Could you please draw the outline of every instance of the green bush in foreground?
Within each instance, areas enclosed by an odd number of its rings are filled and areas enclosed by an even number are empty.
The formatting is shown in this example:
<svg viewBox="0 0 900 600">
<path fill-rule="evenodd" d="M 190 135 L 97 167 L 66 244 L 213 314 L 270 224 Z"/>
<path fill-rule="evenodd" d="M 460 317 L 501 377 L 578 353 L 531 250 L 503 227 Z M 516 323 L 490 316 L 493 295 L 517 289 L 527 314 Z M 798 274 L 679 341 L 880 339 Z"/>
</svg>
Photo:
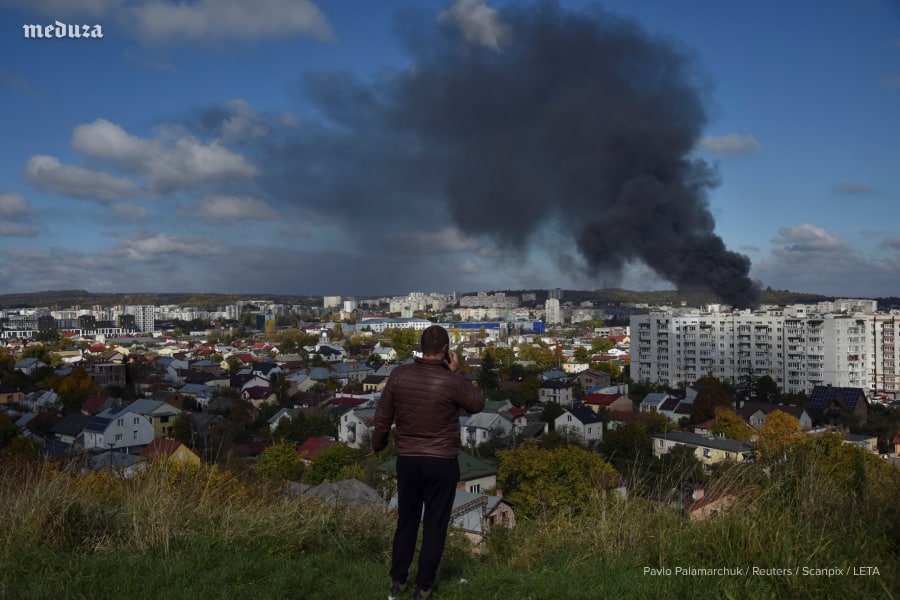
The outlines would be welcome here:
<svg viewBox="0 0 900 600">
<path fill-rule="evenodd" d="M 578 511 L 519 521 L 514 529 L 495 529 L 477 552 L 459 531 L 450 536 L 436 587 L 440 598 L 527 598 L 542 599 L 627 597 L 822 598 L 856 597 L 893 598 L 900 586 L 897 568 L 898 474 L 870 456 L 844 455 L 844 449 L 826 445 L 812 448 L 783 464 L 725 469 L 707 490 L 708 494 L 732 493 L 735 502 L 720 516 L 692 522 L 666 504 L 601 492 Z M 17 463 L 0 465 L 0 599 L 61 598 L 296 598 L 325 599 L 382 598 L 387 588 L 387 572 L 393 516 L 332 506 L 285 494 L 278 488 L 244 484 L 226 472 L 206 467 L 191 471 L 155 466 L 133 480 L 65 470 L 46 463 Z"/>
</svg>

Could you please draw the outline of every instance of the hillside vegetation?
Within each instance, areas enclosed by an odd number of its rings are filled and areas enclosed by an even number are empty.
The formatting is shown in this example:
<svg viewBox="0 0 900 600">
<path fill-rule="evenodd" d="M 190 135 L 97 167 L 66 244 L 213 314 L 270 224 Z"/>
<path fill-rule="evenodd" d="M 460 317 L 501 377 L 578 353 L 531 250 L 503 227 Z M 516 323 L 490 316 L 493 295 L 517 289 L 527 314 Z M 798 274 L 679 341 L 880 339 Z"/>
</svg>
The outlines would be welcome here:
<svg viewBox="0 0 900 600">
<path fill-rule="evenodd" d="M 599 490 L 588 504 L 522 521 L 513 529 L 496 528 L 477 552 L 459 532 L 451 534 L 436 588 L 439 599 L 523 598 L 552 599 L 625 597 L 630 598 L 895 598 L 900 587 L 898 560 L 900 478 L 896 470 L 870 455 L 840 452 L 840 461 L 830 460 L 828 445 L 796 454 L 781 464 L 720 471 L 708 493 L 738 491 L 736 502 L 725 514 L 693 522 L 665 504 Z M 330 599 L 384 598 L 393 518 L 382 513 L 317 503 L 259 483 L 246 483 L 212 466 L 190 471 L 156 464 L 131 481 L 7 454 L 0 463 L 0 599 L 62 598 L 205 599 L 287 598 Z"/>
</svg>

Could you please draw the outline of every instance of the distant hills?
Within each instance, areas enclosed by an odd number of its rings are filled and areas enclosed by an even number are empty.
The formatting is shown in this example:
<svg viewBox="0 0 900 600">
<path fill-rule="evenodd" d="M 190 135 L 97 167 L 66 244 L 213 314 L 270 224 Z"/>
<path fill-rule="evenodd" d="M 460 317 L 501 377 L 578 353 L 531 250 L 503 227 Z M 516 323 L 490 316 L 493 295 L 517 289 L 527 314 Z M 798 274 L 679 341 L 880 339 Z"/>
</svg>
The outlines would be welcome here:
<svg viewBox="0 0 900 600">
<path fill-rule="evenodd" d="M 252 295 L 248 294 L 178 293 L 100 293 L 81 290 L 59 290 L 24 293 L 4 294 L 0 295 L 0 308 L 8 309 L 14 308 L 49 307 L 53 309 L 63 309 L 73 306 L 90 307 L 95 305 L 112 306 L 121 304 L 136 305 L 161 305 L 170 304 L 182 306 L 192 306 L 207 310 L 213 310 L 222 306 L 233 304 L 240 300 L 259 299 L 286 304 L 309 304 L 313 302 L 320 302 L 321 297 L 299 296 L 290 296 L 267 294 Z"/>
<path fill-rule="evenodd" d="M 240 300 L 261 299 L 283 304 L 313 304 L 320 303 L 321 296 L 298 295 L 294 296 L 266 294 L 163 293 L 101 293 L 82 290 L 55 290 L 25 293 L 0 294 L 0 308 L 7 309 L 16 308 L 49 307 L 53 309 L 62 309 L 78 305 L 86 308 L 94 305 L 109 306 L 122 304 L 137 305 L 159 305 L 170 304 L 182 306 L 191 306 L 206 310 L 211 310 L 235 303 Z M 690 307 L 719 302 L 710 292 L 666 290 L 660 291 L 633 291 L 615 288 L 594 290 L 563 290 L 563 301 L 576 303 L 588 301 L 598 304 L 643 303 L 651 305 L 678 305 L 684 302 Z M 770 289 L 762 290 L 760 302 L 768 304 L 812 303 L 834 298 L 823 295 Z M 540 303 L 548 296 L 547 290 L 500 290 L 510 294 L 535 293 Z M 888 306 L 897 305 L 896 299 L 889 299 Z"/>
</svg>

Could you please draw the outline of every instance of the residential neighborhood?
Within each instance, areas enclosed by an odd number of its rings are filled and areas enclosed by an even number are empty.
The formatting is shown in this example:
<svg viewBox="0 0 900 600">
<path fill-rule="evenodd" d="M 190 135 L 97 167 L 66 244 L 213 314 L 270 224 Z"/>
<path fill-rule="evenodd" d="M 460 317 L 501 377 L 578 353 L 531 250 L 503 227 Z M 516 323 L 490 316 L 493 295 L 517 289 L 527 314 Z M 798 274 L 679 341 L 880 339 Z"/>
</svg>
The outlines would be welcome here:
<svg viewBox="0 0 900 600">
<path fill-rule="evenodd" d="M 103 333 L 81 327 L 86 312 L 98 312 L 127 324 L 130 307 L 100 310 L 7 309 L 0 312 L 0 418 L 6 424 L 2 453 L 32 451 L 48 459 L 83 464 L 82 468 L 132 479 L 155 460 L 177 460 L 181 464 L 211 464 L 253 477 L 279 477 L 297 482 L 302 495 L 320 484 L 354 476 L 384 497 L 384 510 L 390 510 L 393 455 L 385 455 L 373 475 L 362 476 L 363 457 L 370 447 L 376 407 L 393 368 L 420 355 L 418 334 L 428 323 L 442 323 L 451 335 L 451 344 L 463 361 L 463 374 L 488 398 L 484 412 L 459 417 L 461 477 L 452 521 L 478 544 L 492 526 L 514 526 L 521 491 L 504 486 L 498 476 L 520 448 L 581 447 L 618 471 L 613 485 L 622 492 L 655 497 L 683 493 L 670 482 L 689 474 L 695 488 L 683 508 L 690 519 L 708 516 L 714 497 L 701 489 L 723 466 L 751 464 L 767 455 L 773 423 L 788 421 L 790 436 L 839 435 L 844 442 L 897 465 L 897 406 L 888 390 L 836 385 L 816 380 L 810 388 L 788 393 L 767 373 L 722 379 L 706 374 L 693 381 L 637 380 L 632 355 L 645 353 L 643 332 L 637 349 L 630 348 L 634 323 L 644 332 L 644 316 L 628 316 L 636 307 L 554 306 L 563 322 L 550 328 L 541 320 L 547 315 L 537 296 L 462 296 L 413 294 L 401 300 L 360 302 L 325 296 L 320 306 L 291 307 L 250 300 L 200 320 L 197 309 L 142 307 L 140 313 L 148 329 L 105 327 Z M 481 302 L 489 302 L 497 321 L 440 320 L 473 310 Z M 288 448 L 290 471 L 271 470 L 271 456 Z M 656 489 L 629 489 L 629 480 L 640 475 L 644 486 L 650 472 Z M 177 317 L 184 313 L 195 317 L 188 324 Z M 717 501 L 717 509 L 727 510 L 729 502 Z"/>
</svg>

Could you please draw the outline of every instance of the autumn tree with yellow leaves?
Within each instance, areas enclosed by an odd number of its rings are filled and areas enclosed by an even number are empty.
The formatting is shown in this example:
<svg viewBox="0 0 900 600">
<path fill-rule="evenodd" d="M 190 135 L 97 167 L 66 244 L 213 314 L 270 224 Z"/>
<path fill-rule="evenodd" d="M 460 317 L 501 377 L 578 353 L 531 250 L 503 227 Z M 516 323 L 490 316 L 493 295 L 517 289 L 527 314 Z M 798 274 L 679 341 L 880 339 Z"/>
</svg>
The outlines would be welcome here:
<svg viewBox="0 0 900 600">
<path fill-rule="evenodd" d="M 535 441 L 529 440 L 516 449 L 497 452 L 500 461 L 497 479 L 505 497 L 516 506 L 517 516 L 524 518 L 532 518 L 555 515 L 581 509 L 593 502 L 605 491 L 618 487 L 619 476 L 615 469 L 598 454 L 574 445 L 566 445 L 550 449 L 541 448 Z"/>
<path fill-rule="evenodd" d="M 767 415 L 764 424 L 758 429 L 757 446 L 758 454 L 761 459 L 771 459 L 776 460 L 783 459 L 790 447 L 801 439 L 802 435 L 800 421 L 795 417 L 780 410 L 775 410 Z"/>
</svg>

